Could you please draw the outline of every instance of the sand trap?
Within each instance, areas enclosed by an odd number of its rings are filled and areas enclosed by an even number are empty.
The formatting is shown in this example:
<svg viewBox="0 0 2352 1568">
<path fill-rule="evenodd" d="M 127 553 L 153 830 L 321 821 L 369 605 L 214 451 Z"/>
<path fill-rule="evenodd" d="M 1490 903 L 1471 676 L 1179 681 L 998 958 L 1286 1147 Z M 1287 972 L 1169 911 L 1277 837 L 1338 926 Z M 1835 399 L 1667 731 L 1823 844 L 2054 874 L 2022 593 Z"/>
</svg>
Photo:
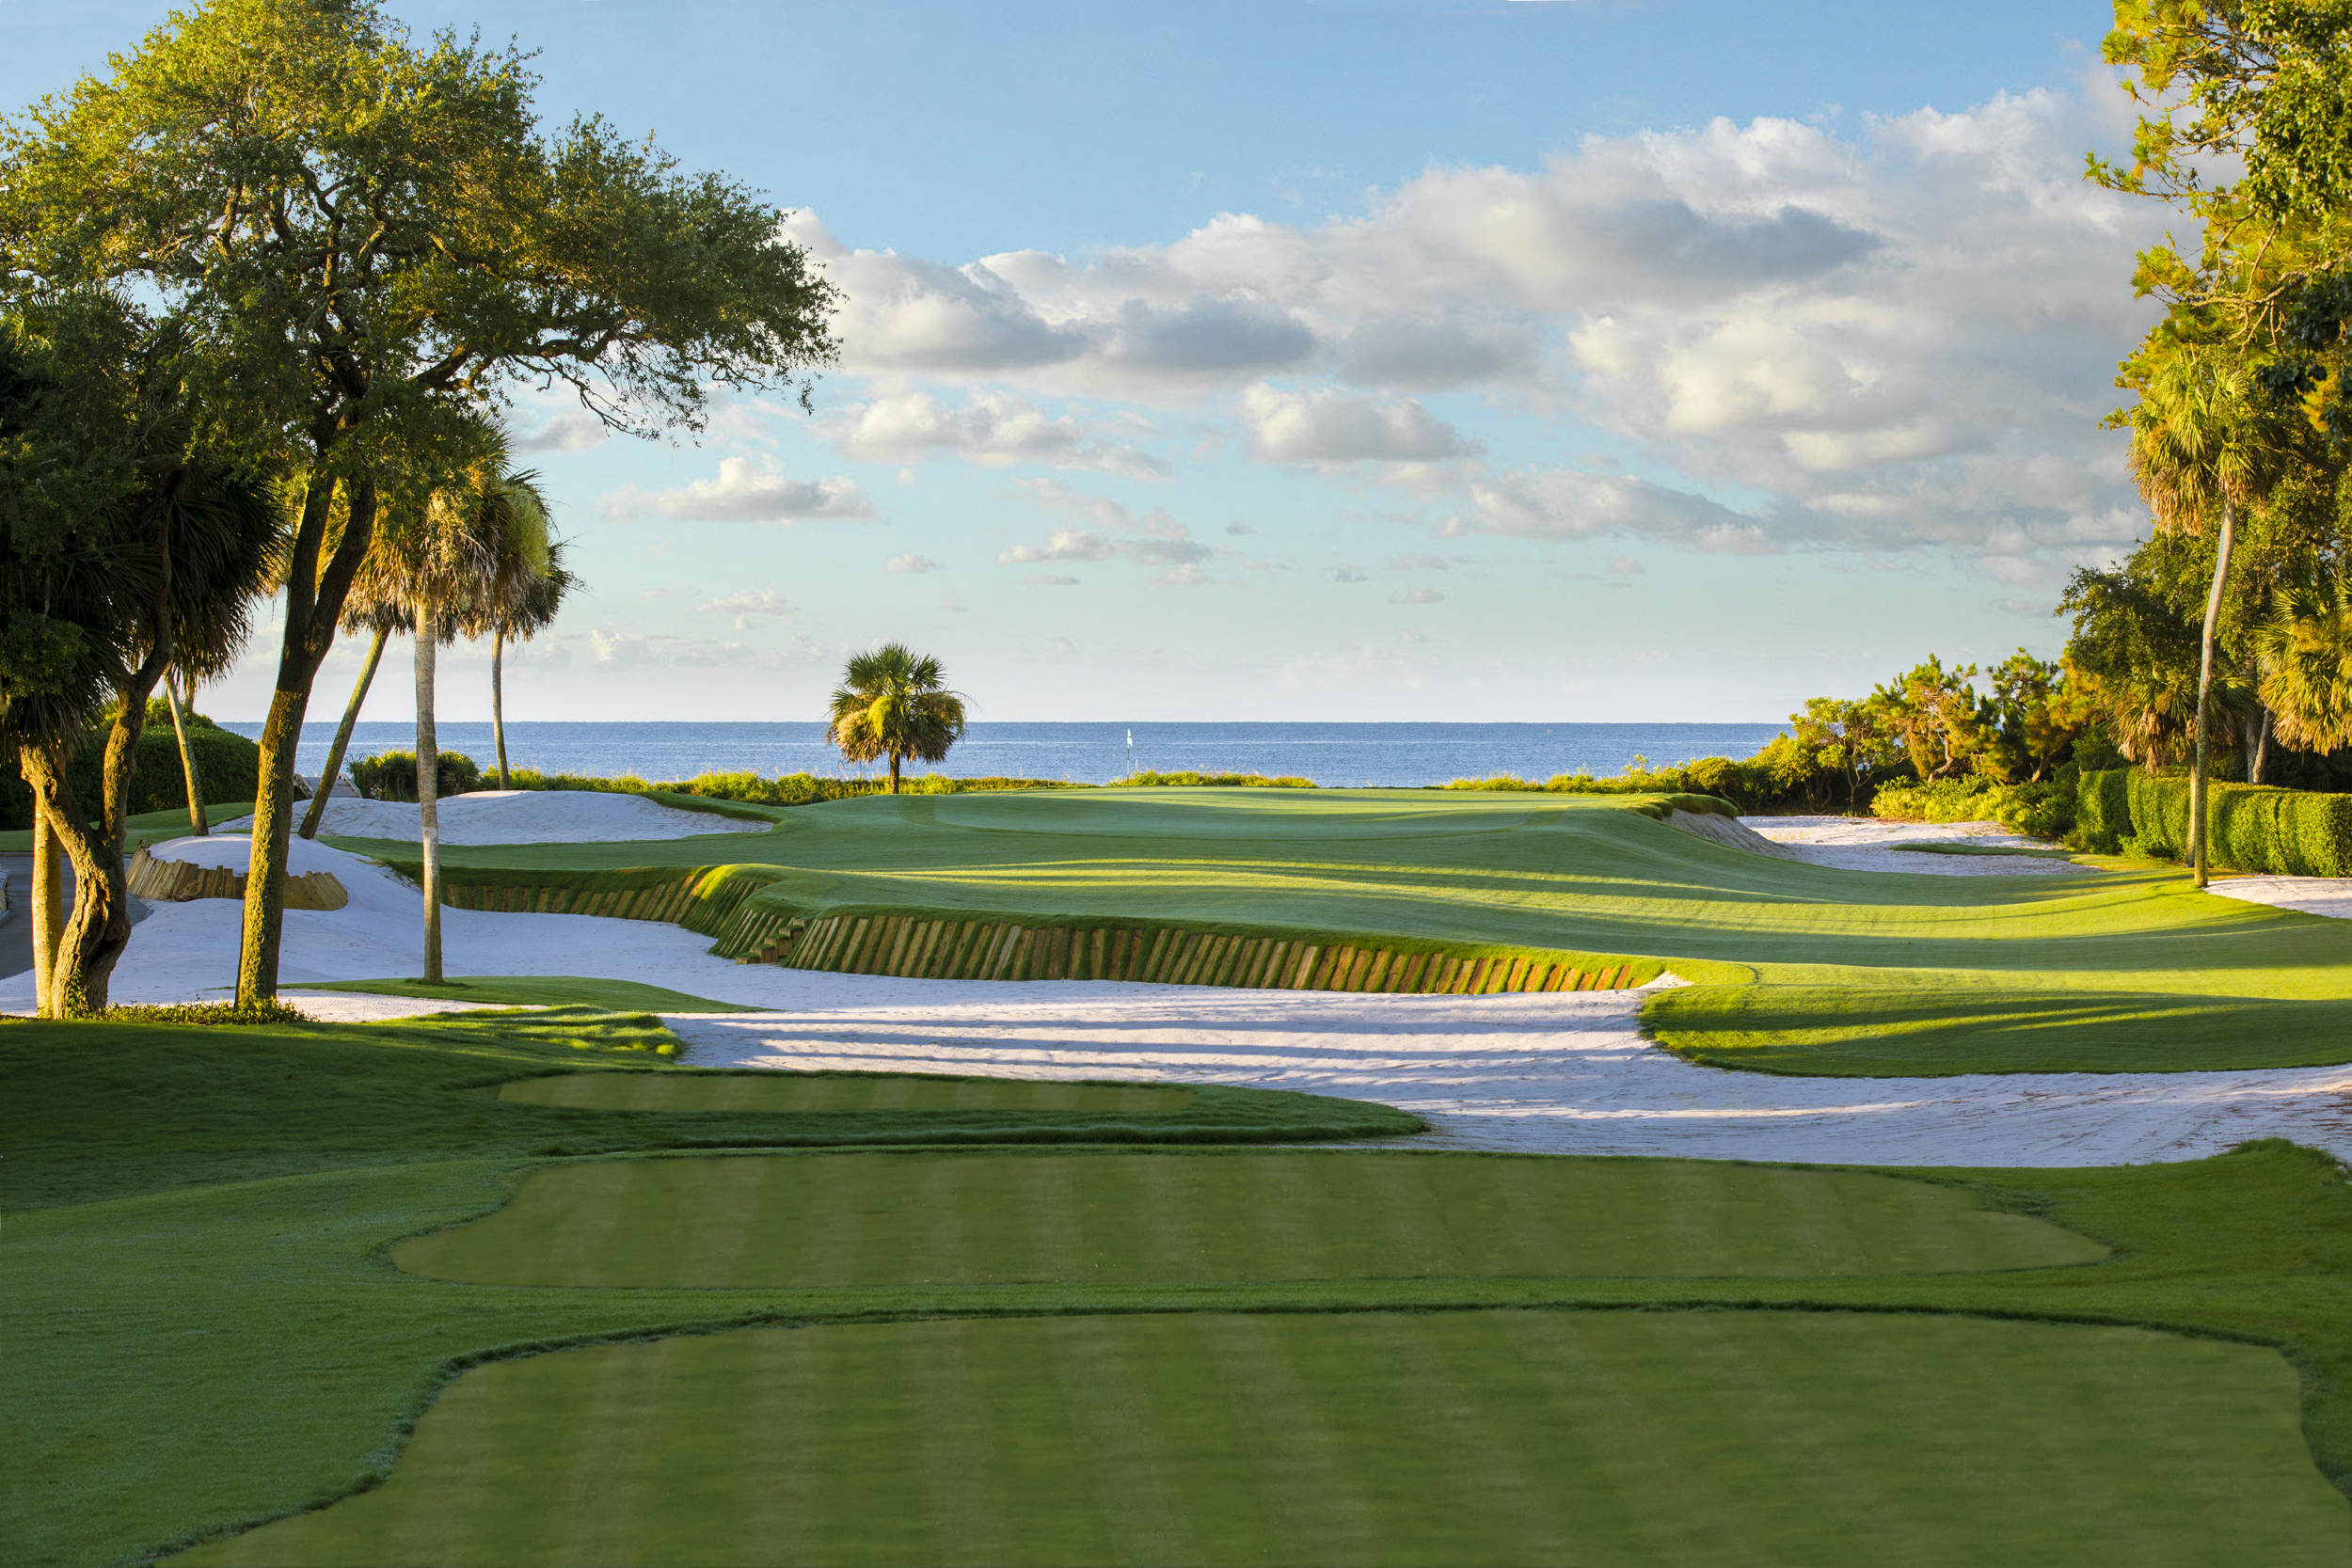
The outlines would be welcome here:
<svg viewBox="0 0 2352 1568">
<path fill-rule="evenodd" d="M 1992 847 L 2049 847 L 1992 822 L 1931 823 L 1837 816 L 1768 816 L 1740 818 L 1739 826 L 1751 830 L 1770 847 L 1764 850 L 1810 863 L 1843 869 L 1953 876 L 2081 874 L 2087 869 L 2061 859 L 2035 856 L 1966 855 L 1902 852 L 1896 846 L 1942 843 Z"/>
<path fill-rule="evenodd" d="M 2338 919 L 2352 919 L 2352 879 L 2308 878 L 2285 876 L 2249 876 L 2212 880 L 2207 891 L 2221 896 Z"/>
<path fill-rule="evenodd" d="M 448 798 L 437 804 L 441 841 L 458 846 L 560 842 L 623 842 L 768 831 L 772 823 L 672 807 L 634 795 L 596 792 L 594 791 L 480 791 Z M 320 832 L 329 835 L 420 841 L 421 810 L 417 804 L 331 797 Z M 222 825 L 221 832 L 249 832 L 251 817 Z"/>
<path fill-rule="evenodd" d="M 445 909 L 445 958 L 450 974 L 595 974 L 779 1010 L 769 1014 L 669 1015 L 697 1065 L 924 1070 L 1036 1079 L 1123 1078 L 1155 1082 L 1253 1085 L 1375 1099 L 1426 1116 L 1441 1147 L 1908 1164 L 2086 1164 L 2200 1158 L 2249 1138 L 2280 1135 L 2352 1157 L 2352 1067 L 2206 1073 L 2018 1075 L 1912 1080 L 1804 1079 L 1727 1071 L 1687 1064 L 1644 1042 L 1635 1026 L 1642 992 L 1520 994 L 1479 998 L 1234 990 L 1094 982 L 948 982 L 800 972 L 715 958 L 706 939 L 669 925 L 578 915 L 504 914 Z M 420 894 L 377 865 L 322 844 L 295 844 L 294 870 L 330 869 L 352 894 L 345 910 L 286 913 L 282 984 L 415 974 L 421 967 Z M 211 898 L 160 907 L 135 932 L 113 991 L 120 1002 L 217 999 L 233 981 L 241 907 Z M 244 839 L 177 840 L 155 854 L 244 866 Z M 349 1007 L 353 1017 L 441 1009 L 389 998 L 298 998 L 298 1006 Z M 0 979 L 0 1008 L 30 1010 L 30 975 Z"/>
</svg>

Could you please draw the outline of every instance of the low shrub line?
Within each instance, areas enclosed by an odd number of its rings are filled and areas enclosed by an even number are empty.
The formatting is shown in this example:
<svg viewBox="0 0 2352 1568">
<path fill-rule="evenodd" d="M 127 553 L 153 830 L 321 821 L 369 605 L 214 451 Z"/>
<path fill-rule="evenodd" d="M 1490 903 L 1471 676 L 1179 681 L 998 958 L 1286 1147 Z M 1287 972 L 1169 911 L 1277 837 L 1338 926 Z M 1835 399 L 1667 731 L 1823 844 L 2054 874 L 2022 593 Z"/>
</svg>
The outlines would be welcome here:
<svg viewBox="0 0 2352 1568">
<path fill-rule="evenodd" d="M 2352 877 L 2352 795 L 2320 793 L 2215 781 L 2209 785 L 2208 824 L 2214 860 L 2243 871 L 2325 877 Z M 2182 775 L 2151 776 L 2138 769 L 2116 769 L 2082 775 L 2077 836 L 2083 848 L 2178 860 L 2184 854 L 2188 834 L 2191 780 Z"/>
</svg>

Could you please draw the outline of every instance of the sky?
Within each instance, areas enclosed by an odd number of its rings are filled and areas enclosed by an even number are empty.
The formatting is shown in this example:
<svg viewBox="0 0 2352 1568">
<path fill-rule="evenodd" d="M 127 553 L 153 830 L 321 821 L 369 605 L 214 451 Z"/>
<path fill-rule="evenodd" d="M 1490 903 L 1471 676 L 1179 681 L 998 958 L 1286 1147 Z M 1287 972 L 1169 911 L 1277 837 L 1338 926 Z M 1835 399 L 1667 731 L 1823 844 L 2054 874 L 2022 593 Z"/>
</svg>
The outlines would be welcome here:
<svg viewBox="0 0 2352 1568">
<path fill-rule="evenodd" d="M 2066 574 L 2123 551 L 2147 530 L 2106 415 L 2116 363 L 2154 314 L 2129 286 L 2134 257 L 2175 220 L 2082 180 L 2085 153 L 2126 146 L 2133 108 L 2096 56 L 2108 8 L 2074 0 L 1944 6 L 1698 4 L 1678 0 L 1118 0 L 804 4 L 778 0 L 393 0 L 398 19 L 535 48 L 544 123 L 593 112 L 790 208 L 785 229 L 841 291 L 840 359 L 815 384 L 813 415 L 784 399 L 727 403 L 699 442 L 608 438 L 574 403 L 523 394 L 512 420 L 586 584 L 553 629 L 508 655 L 508 719 L 817 719 L 849 653 L 892 639 L 938 655 L 982 721 L 1776 721 L 1815 694 L 1856 695 L 1932 653 L 1962 663 L 2058 649 Z M 167 7 L 130 0 L 0 0 L 0 109 L 63 89 L 163 18 Z M 276 626 L 199 706 L 220 720 L 261 718 L 276 665 Z M 443 656 L 441 716 L 487 717 L 486 651 Z M 360 651 L 339 647 L 318 680 L 312 718 L 340 714 Z M 412 713 L 405 648 L 377 679 L 367 719 Z"/>
</svg>

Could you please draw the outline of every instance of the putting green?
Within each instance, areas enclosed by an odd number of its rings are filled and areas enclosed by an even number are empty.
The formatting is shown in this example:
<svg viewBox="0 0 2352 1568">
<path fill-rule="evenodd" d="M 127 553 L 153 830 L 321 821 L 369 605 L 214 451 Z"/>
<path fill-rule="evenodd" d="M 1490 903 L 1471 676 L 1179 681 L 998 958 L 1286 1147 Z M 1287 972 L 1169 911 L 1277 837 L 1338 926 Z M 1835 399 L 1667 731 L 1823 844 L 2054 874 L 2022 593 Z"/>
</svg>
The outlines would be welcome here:
<svg viewBox="0 0 2352 1568">
<path fill-rule="evenodd" d="M 756 1071 L 678 1075 L 618 1071 L 564 1074 L 510 1082 L 500 1088 L 498 1099 L 511 1102 L 590 1109 L 654 1112 L 1014 1111 L 1041 1111 L 1136 1115 L 1175 1115 L 1192 1107 L 1195 1089 L 1111 1083 L 1041 1082 L 912 1074 Z"/>
<path fill-rule="evenodd" d="M 1223 1156 L 864 1154 L 599 1161 L 545 1168 L 525 1179 L 511 1204 L 485 1219 L 402 1243 L 393 1261 L 413 1273 L 476 1283 L 534 1286 L 807 1288 L 1050 1280 L 1077 1282 L 1653 1275 L 1813 1277 L 2033 1268 L 2100 1260 L 2106 1247 L 2035 1218 L 1987 1210 L 1961 1188 L 1853 1173 L 1661 1160 L 1581 1160 L 1327 1151 Z"/>
<path fill-rule="evenodd" d="M 192 1565 L 358 1564 L 1433 1563 L 1987 1565 L 2345 1564 L 2352 1511 L 2314 1470 L 2297 1430 L 2296 1377 L 2275 1351 L 2137 1331 L 1924 1316 L 1819 1313 L 1466 1311 L 1430 1314 L 1083 1316 L 766 1329 L 552 1354 L 470 1370 L 441 1393 L 386 1486 L 176 1560 Z"/>
<path fill-rule="evenodd" d="M 744 908 L 815 917 L 879 914 L 1093 926 L 1142 923 L 1239 934 L 1311 934 L 1316 941 L 1647 957 L 1697 983 L 1652 1001 L 1645 1021 L 1667 1047 L 1709 1063 L 1817 1073 L 1915 1074 L 2032 1070 L 2164 1070 L 2299 1066 L 2352 1061 L 2352 925 L 2198 894 L 2177 870 L 2118 863 L 2082 876 L 1963 877 L 1849 871 L 1753 854 L 1675 831 L 1616 798 L 1398 791 L 1232 790 L 1016 792 L 840 801 L 797 809 L 774 831 L 729 847 L 772 878 Z M 608 875 L 616 867 L 692 866 L 708 847 L 676 843 L 449 847 L 448 863 L 493 878 Z M 1825 993 L 1850 999 L 1851 1016 L 1823 1012 Z M 369 847 L 395 860 L 414 848 Z"/>
</svg>

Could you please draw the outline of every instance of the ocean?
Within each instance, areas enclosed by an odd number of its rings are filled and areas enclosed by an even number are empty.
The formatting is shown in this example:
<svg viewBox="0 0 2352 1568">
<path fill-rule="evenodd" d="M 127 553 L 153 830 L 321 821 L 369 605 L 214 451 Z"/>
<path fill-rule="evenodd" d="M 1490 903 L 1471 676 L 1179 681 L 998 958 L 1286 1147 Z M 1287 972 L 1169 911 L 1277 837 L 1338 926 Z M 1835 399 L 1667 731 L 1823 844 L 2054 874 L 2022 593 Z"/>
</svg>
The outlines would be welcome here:
<svg viewBox="0 0 2352 1568">
<path fill-rule="evenodd" d="M 1104 783 L 1135 771 L 1255 772 L 1306 777 L 1324 786 L 1417 786 L 1508 774 L 1536 780 L 1580 770 L 1613 775 L 1640 761 L 1661 766 L 1709 755 L 1747 758 L 1784 730 L 1777 724 L 1626 723 L 1199 723 L 977 722 L 942 766 L 911 765 L 908 771 Z M 510 765 L 554 772 L 678 781 L 707 771 L 752 770 L 770 775 L 870 776 L 887 769 L 847 766 L 826 743 L 818 722 L 516 722 L 507 725 Z M 441 722 L 437 728 L 442 750 L 467 753 L 488 771 L 496 761 L 488 722 Z M 413 723 L 364 721 L 356 727 L 351 756 L 414 748 Z M 306 775 L 322 768 L 335 730 L 331 721 L 306 723 L 295 768 Z M 223 726 L 257 738 L 262 726 L 254 721 Z"/>
</svg>

